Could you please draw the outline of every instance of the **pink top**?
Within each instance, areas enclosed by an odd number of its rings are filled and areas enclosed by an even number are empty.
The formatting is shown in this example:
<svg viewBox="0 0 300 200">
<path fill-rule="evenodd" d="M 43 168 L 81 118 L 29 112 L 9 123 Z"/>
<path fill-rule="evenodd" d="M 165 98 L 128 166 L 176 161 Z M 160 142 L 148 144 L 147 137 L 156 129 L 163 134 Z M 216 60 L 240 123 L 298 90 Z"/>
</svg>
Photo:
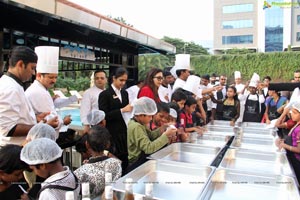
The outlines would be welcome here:
<svg viewBox="0 0 300 200">
<path fill-rule="evenodd" d="M 299 142 L 300 144 L 300 125 L 299 125 L 292 131 L 291 135 L 292 139 L 292 145 L 295 147 L 299 146 L 298 145 Z M 294 153 L 295 157 L 299 160 L 300 160 L 300 154 L 298 153 Z"/>
</svg>

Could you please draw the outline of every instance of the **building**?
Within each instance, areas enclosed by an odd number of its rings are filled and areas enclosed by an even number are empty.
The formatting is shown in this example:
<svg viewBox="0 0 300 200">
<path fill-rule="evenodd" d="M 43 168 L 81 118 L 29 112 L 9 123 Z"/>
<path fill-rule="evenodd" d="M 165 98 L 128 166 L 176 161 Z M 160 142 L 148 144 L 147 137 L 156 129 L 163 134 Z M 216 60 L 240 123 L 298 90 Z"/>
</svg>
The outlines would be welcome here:
<svg viewBox="0 0 300 200">
<path fill-rule="evenodd" d="M 226 50 L 236 48 L 245 48 L 257 52 L 264 52 L 283 51 L 288 49 L 289 47 L 294 50 L 299 50 L 300 46 L 300 0 L 270 0 L 266 1 L 262 0 L 214 0 L 214 53 L 219 54 L 223 53 Z"/>
<path fill-rule="evenodd" d="M 17 45 L 25 45 L 32 48 L 43 45 L 60 46 L 60 71 L 78 71 L 87 70 L 104 69 L 110 72 L 115 68 L 121 66 L 126 67 L 129 73 L 128 85 L 130 86 L 135 80 L 138 80 L 138 55 L 145 53 L 175 54 L 176 48 L 172 45 L 126 25 L 94 12 L 66 0 L 0 0 L 0 72 L 5 71 L 3 68 L 7 60 L 10 50 Z"/>
</svg>

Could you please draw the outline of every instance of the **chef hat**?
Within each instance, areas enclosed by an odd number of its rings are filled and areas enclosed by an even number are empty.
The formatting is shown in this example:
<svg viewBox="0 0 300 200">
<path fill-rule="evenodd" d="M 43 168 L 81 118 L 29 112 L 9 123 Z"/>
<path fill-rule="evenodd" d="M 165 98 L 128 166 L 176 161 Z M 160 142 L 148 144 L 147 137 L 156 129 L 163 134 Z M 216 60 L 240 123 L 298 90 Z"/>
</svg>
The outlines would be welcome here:
<svg viewBox="0 0 300 200">
<path fill-rule="evenodd" d="M 235 71 L 234 73 L 234 77 L 235 79 L 240 78 L 241 78 L 241 72 L 239 71 Z"/>
<path fill-rule="evenodd" d="M 255 87 L 256 88 L 260 79 L 259 75 L 255 73 L 254 73 L 250 81 L 249 86 L 250 87 Z"/>
<path fill-rule="evenodd" d="M 98 124 L 105 119 L 105 112 L 104 112 L 101 110 L 92 110 L 87 116 L 87 121 L 88 121 L 90 125 L 96 125 Z"/>
<path fill-rule="evenodd" d="M 177 79 L 178 78 L 176 73 L 177 67 L 175 66 L 173 66 L 170 71 L 173 77 Z"/>
<path fill-rule="evenodd" d="M 296 88 L 295 88 L 290 98 L 290 100 L 288 104 L 286 106 L 287 108 L 291 108 L 294 103 L 298 101 L 299 101 L 300 97 L 300 92 L 298 87 Z"/>
<path fill-rule="evenodd" d="M 38 73 L 53 73 L 58 74 L 58 69 L 59 51 L 59 47 L 49 46 L 37 46 L 39 47 L 35 47 L 35 51 L 38 56 L 37 68 L 36 69 Z"/>
<path fill-rule="evenodd" d="M 170 111 L 169 115 L 174 118 L 177 118 L 177 113 L 175 109 L 171 108 L 170 107 Z"/>
<path fill-rule="evenodd" d="M 185 85 L 184 84 L 183 89 L 192 93 L 197 96 L 201 95 L 199 94 L 200 90 L 199 91 L 200 79 L 201 81 L 200 77 L 193 75 L 189 75 L 187 79 Z"/>
<path fill-rule="evenodd" d="M 190 70 L 190 54 L 178 54 L 175 56 L 176 58 L 175 62 L 176 70 Z"/>
</svg>

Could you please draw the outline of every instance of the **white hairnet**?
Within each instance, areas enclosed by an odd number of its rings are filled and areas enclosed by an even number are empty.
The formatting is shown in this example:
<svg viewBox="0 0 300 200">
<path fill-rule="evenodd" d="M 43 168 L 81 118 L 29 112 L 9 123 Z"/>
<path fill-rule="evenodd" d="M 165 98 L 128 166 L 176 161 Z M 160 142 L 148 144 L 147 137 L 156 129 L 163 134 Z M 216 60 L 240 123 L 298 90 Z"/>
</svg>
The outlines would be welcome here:
<svg viewBox="0 0 300 200">
<path fill-rule="evenodd" d="M 299 100 L 295 102 L 294 102 L 292 106 L 292 108 L 296 109 L 299 113 L 300 111 L 300 101 Z"/>
<path fill-rule="evenodd" d="M 170 109 L 170 113 L 169 111 L 170 116 L 174 117 L 172 118 L 177 118 L 177 113 L 175 109 L 171 108 Z"/>
<path fill-rule="evenodd" d="M 47 138 L 38 138 L 26 144 L 23 148 L 21 152 L 21 157 L 20 155 L 21 160 L 25 162 L 30 165 L 34 165 L 41 164 L 49 163 L 61 157 L 62 153 L 62 151 L 55 141 L 52 140 Z"/>
<path fill-rule="evenodd" d="M 87 120 L 90 125 L 95 125 L 99 124 L 103 119 L 104 121 L 105 115 L 105 113 L 101 110 L 92 110 L 87 116 Z"/>
<path fill-rule="evenodd" d="M 27 135 L 26 140 L 30 141 L 39 138 L 48 138 L 54 141 L 56 140 L 58 136 L 54 128 L 47 124 L 43 123 L 39 123 L 35 125 L 34 125 L 29 131 Z"/>
<path fill-rule="evenodd" d="M 157 113 L 157 108 L 156 104 L 154 100 L 148 97 L 142 97 L 133 102 L 133 111 L 135 115 L 153 115 Z"/>
</svg>

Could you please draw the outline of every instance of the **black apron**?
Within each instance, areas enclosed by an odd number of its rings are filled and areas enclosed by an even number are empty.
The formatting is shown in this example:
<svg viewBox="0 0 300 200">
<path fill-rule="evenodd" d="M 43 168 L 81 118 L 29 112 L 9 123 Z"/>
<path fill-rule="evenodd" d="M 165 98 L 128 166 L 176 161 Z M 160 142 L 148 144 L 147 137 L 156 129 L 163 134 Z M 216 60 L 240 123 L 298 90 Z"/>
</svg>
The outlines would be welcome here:
<svg viewBox="0 0 300 200">
<path fill-rule="evenodd" d="M 270 121 L 274 119 L 276 119 L 280 117 L 280 113 L 277 112 L 277 105 L 280 100 L 280 96 L 278 100 L 275 104 L 276 105 L 271 106 L 271 102 L 273 101 L 274 103 L 274 99 L 271 99 L 270 103 L 269 101 L 269 108 L 268 113 L 269 119 Z"/>
<path fill-rule="evenodd" d="M 222 120 L 223 116 L 222 118 L 223 107 L 223 104 L 219 104 L 219 102 L 216 107 L 216 119 L 218 120 Z M 219 91 L 216 92 L 217 100 L 224 100 L 224 96 L 222 92 L 222 91 L 223 90 Z"/>
<path fill-rule="evenodd" d="M 256 93 L 257 97 L 257 101 L 253 100 L 249 100 L 249 96 L 251 95 L 248 95 L 247 100 L 246 98 L 245 109 L 243 118 L 243 122 L 259 122 L 261 121 L 260 110 L 259 96 Z"/>
<path fill-rule="evenodd" d="M 234 101 L 234 105 L 223 105 L 223 111 L 222 120 L 229 121 L 231 121 L 236 115 L 237 113 L 236 104 Z"/>
</svg>

